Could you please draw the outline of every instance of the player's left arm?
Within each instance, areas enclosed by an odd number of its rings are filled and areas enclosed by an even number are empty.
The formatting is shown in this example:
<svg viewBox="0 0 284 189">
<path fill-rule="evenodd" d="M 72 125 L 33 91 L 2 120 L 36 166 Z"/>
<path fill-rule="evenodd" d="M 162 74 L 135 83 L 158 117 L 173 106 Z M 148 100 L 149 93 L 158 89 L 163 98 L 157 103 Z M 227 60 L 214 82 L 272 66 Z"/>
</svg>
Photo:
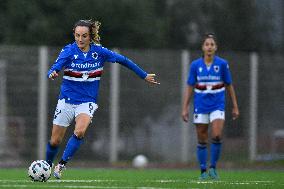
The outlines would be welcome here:
<svg viewBox="0 0 284 189">
<path fill-rule="evenodd" d="M 223 79 L 226 85 L 225 85 L 231 99 L 233 107 L 232 112 L 233 120 L 237 119 L 239 116 L 239 112 L 237 100 L 236 94 L 233 86 L 232 81 L 231 73 L 230 71 L 228 62 L 225 62 L 223 65 Z"/>
<path fill-rule="evenodd" d="M 107 61 L 112 62 L 117 62 L 122 65 L 126 67 L 134 72 L 141 78 L 145 80 L 150 83 L 155 84 L 161 84 L 155 80 L 156 74 L 150 73 L 152 74 L 149 74 L 146 72 L 131 60 L 124 56 L 109 50 L 105 48 L 104 47 L 105 52 L 104 52 L 107 58 Z"/>
<path fill-rule="evenodd" d="M 238 106 L 237 99 L 234 88 L 232 84 L 228 84 L 230 85 L 226 85 L 226 89 L 228 92 L 232 102 L 233 107 L 232 112 L 233 120 L 237 119 L 239 116 L 239 110 Z"/>
<path fill-rule="evenodd" d="M 134 62 L 127 58 L 121 55 L 119 56 L 122 56 L 118 58 L 116 62 L 117 62 L 126 67 L 134 72 L 140 77 L 150 83 L 155 84 L 161 84 L 155 80 L 156 74 L 153 73 L 149 74 L 146 72 L 136 64 Z"/>
</svg>

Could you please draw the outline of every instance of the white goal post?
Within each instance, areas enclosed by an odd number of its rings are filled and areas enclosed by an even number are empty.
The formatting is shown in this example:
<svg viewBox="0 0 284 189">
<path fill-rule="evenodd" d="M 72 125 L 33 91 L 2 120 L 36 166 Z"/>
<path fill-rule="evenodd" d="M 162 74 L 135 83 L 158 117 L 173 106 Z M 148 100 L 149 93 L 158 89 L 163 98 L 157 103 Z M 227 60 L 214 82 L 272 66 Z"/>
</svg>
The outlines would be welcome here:
<svg viewBox="0 0 284 189">
<path fill-rule="evenodd" d="M 39 48 L 39 54 L 38 81 L 38 111 L 38 115 L 37 144 L 37 158 L 40 159 L 45 159 L 45 151 L 47 140 L 47 130 L 48 102 L 47 104 L 48 98 L 47 93 L 48 85 L 48 81 L 46 76 L 48 68 L 48 49 L 46 46 L 42 46 L 40 47 Z"/>
</svg>

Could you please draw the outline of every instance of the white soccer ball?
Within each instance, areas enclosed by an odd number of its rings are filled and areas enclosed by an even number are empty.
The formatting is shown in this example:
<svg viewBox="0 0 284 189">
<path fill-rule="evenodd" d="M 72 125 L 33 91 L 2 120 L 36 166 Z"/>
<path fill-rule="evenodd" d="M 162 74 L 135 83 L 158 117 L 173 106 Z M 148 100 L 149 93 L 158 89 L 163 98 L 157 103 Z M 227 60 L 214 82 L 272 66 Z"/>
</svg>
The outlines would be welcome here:
<svg viewBox="0 0 284 189">
<path fill-rule="evenodd" d="M 41 182 L 45 182 L 50 178 L 51 174 L 51 168 L 49 164 L 44 160 L 35 160 L 37 161 L 33 161 L 28 169 L 28 175 L 31 179 L 33 181 Z"/>
<path fill-rule="evenodd" d="M 147 167 L 148 163 L 148 161 L 147 157 L 141 154 L 136 156 L 135 156 L 132 162 L 133 167 L 138 168 L 143 168 Z"/>
</svg>

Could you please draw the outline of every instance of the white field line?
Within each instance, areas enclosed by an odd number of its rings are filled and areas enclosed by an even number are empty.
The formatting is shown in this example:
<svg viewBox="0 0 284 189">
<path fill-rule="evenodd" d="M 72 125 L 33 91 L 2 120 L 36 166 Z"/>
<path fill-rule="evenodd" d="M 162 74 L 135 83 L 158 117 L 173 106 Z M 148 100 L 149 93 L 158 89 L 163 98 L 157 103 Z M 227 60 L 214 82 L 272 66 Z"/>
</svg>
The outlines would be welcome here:
<svg viewBox="0 0 284 189">
<path fill-rule="evenodd" d="M 213 183 L 218 184 L 218 183 L 222 184 L 239 185 L 260 185 L 258 184 L 264 185 L 268 185 L 275 184 L 275 182 L 273 181 L 262 181 L 264 180 L 260 181 L 229 181 L 213 180 L 202 181 L 196 180 L 192 180 L 187 183 L 190 183 L 200 184 L 209 183 Z M 279 184 L 282 185 L 284 184 L 284 183 Z"/>
<path fill-rule="evenodd" d="M 144 186 L 136 187 L 123 186 L 119 187 L 103 186 L 92 186 L 72 185 L 63 185 L 65 186 L 59 185 L 61 186 L 55 185 L 43 185 L 39 182 L 33 182 L 27 179 L 28 180 L 7 180 L 9 179 L 1 180 L 0 178 L 0 188 L 51 188 L 65 188 L 92 189 L 108 189 L 106 188 L 113 189 L 170 189 L 172 188 L 160 187 L 148 187 Z M 101 183 L 108 182 L 106 183 L 115 182 L 128 182 L 125 180 L 114 180 L 106 179 L 104 180 L 48 180 L 48 183 L 53 183 L 51 184 L 60 183 Z M 177 183 L 180 181 L 174 180 L 148 180 L 148 182 L 152 182 L 169 183 Z M 31 184 L 28 185 L 24 183 L 34 183 L 34 184 L 35 185 Z M 189 189 L 201 189 L 199 188 L 186 188 Z M 22 183 L 24 184 L 11 184 L 13 183 Z M 184 180 L 181 182 L 185 182 Z"/>
<path fill-rule="evenodd" d="M 181 180 L 173 179 L 164 179 L 160 180 L 146 180 L 142 182 L 162 183 L 193 183 L 197 184 L 202 183 L 215 183 L 234 184 L 274 184 L 275 182 L 276 181 L 272 181 L 266 180 L 268 181 L 263 180 L 247 181 L 228 181 L 216 180 L 218 181 L 212 180 L 203 181 L 195 180 L 191 180 L 179 179 Z M 104 179 L 96 179 L 92 180 L 49 180 L 46 182 L 57 183 L 91 183 L 118 182 L 127 182 L 126 180 L 122 180 Z M 30 179 L 24 180 L 14 180 L 4 179 L 0 179 L 0 184 L 3 183 L 29 183 L 33 182 L 29 180 Z"/>
<path fill-rule="evenodd" d="M 152 187 L 133 187 L 123 186 L 119 187 L 103 186 L 87 186 L 71 185 L 59 186 L 41 185 L 32 185 L 16 184 L 12 185 L 6 184 L 1 185 L 0 183 L 0 188 L 40 188 L 68 188 L 89 189 L 172 189 L 170 188 Z M 198 188 L 187 188 L 190 189 L 200 189 Z"/>
<path fill-rule="evenodd" d="M 85 189 L 104 189 L 108 188 L 113 189 L 168 189 L 170 188 L 162 187 L 135 187 L 123 186 L 119 187 L 101 186 L 91 186 L 73 185 L 75 184 L 69 185 L 60 186 L 56 185 L 44 185 L 40 183 L 35 182 L 33 186 L 33 184 L 26 184 L 29 183 L 33 183 L 33 182 L 27 179 L 28 180 L 7 180 L 9 179 L 1 180 L 0 178 L 0 188 L 55 188 L 67 188 L 74 189 L 72 188 Z M 262 180 L 248 181 L 213 181 L 207 180 L 209 181 L 189 180 L 180 180 L 165 179 L 161 180 L 146 180 L 143 182 L 154 183 L 177 183 L 200 184 L 213 184 L 240 185 L 265 185 L 267 186 L 275 184 L 279 186 L 284 186 L 284 183 L 275 183 L 275 181 L 271 181 L 267 180 L 267 181 Z M 60 183 L 78 183 L 76 184 L 83 183 L 103 183 L 107 182 L 109 183 L 114 182 L 127 183 L 127 181 L 125 180 L 98 179 L 96 180 L 49 180 L 48 183 L 53 183 L 51 184 Z M 187 188 L 190 189 L 199 189 L 197 188 Z"/>
</svg>

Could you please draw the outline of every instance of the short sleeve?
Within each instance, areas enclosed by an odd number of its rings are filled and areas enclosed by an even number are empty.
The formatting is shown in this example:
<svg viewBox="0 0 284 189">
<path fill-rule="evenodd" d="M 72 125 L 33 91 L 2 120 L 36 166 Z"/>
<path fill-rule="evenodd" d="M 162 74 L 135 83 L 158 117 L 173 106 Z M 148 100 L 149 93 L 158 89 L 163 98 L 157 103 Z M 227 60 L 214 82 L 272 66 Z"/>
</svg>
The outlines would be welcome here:
<svg viewBox="0 0 284 189">
<path fill-rule="evenodd" d="M 232 83 L 232 79 L 230 71 L 228 62 L 225 62 L 223 65 L 223 77 L 224 83 L 229 85 L 230 84 Z"/>
<path fill-rule="evenodd" d="M 193 86 L 195 85 L 197 80 L 196 78 L 197 76 L 196 71 L 196 67 L 194 63 L 191 63 L 188 76 L 187 83 L 189 85 Z"/>
</svg>

